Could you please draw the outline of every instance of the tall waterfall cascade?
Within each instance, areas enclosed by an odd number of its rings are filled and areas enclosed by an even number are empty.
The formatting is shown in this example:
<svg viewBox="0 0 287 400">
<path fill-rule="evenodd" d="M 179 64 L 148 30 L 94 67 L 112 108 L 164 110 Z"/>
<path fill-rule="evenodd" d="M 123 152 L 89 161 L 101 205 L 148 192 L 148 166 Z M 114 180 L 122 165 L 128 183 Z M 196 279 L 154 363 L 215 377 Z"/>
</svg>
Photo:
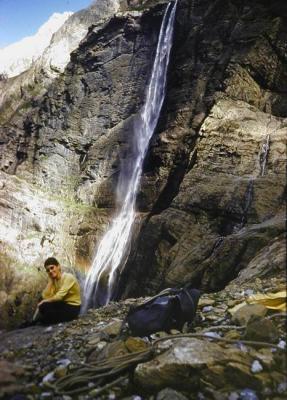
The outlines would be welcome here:
<svg viewBox="0 0 287 400">
<path fill-rule="evenodd" d="M 87 275 L 84 287 L 84 300 L 82 312 L 85 312 L 88 308 L 101 306 L 107 304 L 114 296 L 120 274 L 124 267 L 128 257 L 129 252 L 132 228 L 136 214 L 135 204 L 144 160 L 150 140 L 156 127 L 159 117 L 165 94 L 167 72 L 172 44 L 173 31 L 177 2 L 168 4 L 163 19 L 159 35 L 155 58 L 144 104 L 134 125 L 134 141 L 128 163 L 121 170 L 117 191 L 118 199 L 121 205 L 119 213 L 113 220 L 110 227 L 99 243 L 92 265 Z"/>
</svg>

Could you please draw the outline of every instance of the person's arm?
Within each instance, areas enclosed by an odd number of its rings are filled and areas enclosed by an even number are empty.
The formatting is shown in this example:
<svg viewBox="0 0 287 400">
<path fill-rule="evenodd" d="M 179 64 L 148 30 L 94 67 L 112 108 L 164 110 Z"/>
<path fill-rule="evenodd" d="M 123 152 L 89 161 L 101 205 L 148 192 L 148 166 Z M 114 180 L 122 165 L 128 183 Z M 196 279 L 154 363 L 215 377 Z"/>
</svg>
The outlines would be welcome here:
<svg viewBox="0 0 287 400">
<path fill-rule="evenodd" d="M 50 280 L 47 285 L 43 291 L 42 293 L 42 297 L 44 300 L 49 298 L 53 296 L 53 288 L 52 283 Z"/>
<path fill-rule="evenodd" d="M 76 282 L 74 277 L 71 275 L 66 275 L 64 279 L 62 285 L 58 291 L 52 296 L 48 298 L 47 298 L 43 301 L 52 302 L 59 301 L 63 300 L 63 299 L 75 283 Z"/>
<path fill-rule="evenodd" d="M 52 282 L 53 281 L 49 280 L 48 284 L 42 292 L 42 300 L 38 303 L 37 307 L 37 311 L 40 305 L 45 302 L 50 298 L 53 296 L 53 289 Z"/>
</svg>

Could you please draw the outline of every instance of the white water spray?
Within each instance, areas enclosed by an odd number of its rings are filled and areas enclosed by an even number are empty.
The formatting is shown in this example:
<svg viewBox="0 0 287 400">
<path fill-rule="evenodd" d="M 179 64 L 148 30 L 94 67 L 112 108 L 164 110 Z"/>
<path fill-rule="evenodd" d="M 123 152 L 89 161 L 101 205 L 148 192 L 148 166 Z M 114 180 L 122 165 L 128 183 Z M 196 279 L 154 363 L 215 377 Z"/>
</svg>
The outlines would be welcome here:
<svg viewBox="0 0 287 400">
<path fill-rule="evenodd" d="M 267 134 L 266 139 L 262 146 L 260 156 L 260 176 L 264 176 L 267 160 L 270 144 L 270 134 Z"/>
<path fill-rule="evenodd" d="M 122 205 L 118 216 L 114 219 L 110 228 L 103 237 L 99 245 L 97 252 L 87 276 L 84 289 L 84 298 L 83 309 L 84 313 L 89 307 L 97 307 L 107 304 L 113 296 L 117 283 L 117 279 L 124 267 L 129 253 L 131 231 L 135 216 L 135 202 L 143 166 L 143 162 L 147 151 L 149 143 L 157 124 L 164 98 L 165 92 L 167 71 L 172 43 L 173 30 L 177 1 L 173 4 L 169 3 L 165 12 L 160 31 L 156 53 L 150 81 L 148 86 L 145 104 L 142 108 L 134 127 L 134 134 L 135 142 L 133 147 L 131 161 L 122 171 L 119 179 L 118 194 L 120 196 Z"/>
</svg>

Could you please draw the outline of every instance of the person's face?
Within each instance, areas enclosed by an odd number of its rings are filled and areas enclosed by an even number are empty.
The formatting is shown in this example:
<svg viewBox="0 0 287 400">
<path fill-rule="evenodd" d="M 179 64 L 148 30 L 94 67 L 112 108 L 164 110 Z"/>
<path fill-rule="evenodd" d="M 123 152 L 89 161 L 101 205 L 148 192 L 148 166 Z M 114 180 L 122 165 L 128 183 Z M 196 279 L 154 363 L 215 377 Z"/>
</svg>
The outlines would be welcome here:
<svg viewBox="0 0 287 400">
<path fill-rule="evenodd" d="M 59 279 L 61 274 L 60 265 L 50 265 L 46 267 L 45 266 L 46 271 L 51 279 Z"/>
</svg>

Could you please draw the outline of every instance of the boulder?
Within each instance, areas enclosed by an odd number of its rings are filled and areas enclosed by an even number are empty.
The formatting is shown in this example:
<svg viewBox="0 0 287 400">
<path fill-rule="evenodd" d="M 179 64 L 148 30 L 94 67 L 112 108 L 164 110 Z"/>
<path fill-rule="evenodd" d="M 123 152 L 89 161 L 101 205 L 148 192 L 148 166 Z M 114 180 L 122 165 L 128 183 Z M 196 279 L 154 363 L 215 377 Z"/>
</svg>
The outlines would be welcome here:
<svg viewBox="0 0 287 400">
<path fill-rule="evenodd" d="M 187 397 L 185 396 L 181 393 L 169 388 L 165 388 L 158 393 L 156 397 L 156 400 L 187 400 Z"/>
<path fill-rule="evenodd" d="M 257 319 L 259 319 L 265 316 L 267 312 L 267 308 L 263 305 L 259 304 L 246 304 L 239 308 L 232 316 L 232 321 L 239 324 L 240 325 L 247 325 L 248 322 Z"/>
<path fill-rule="evenodd" d="M 267 319 L 260 319 L 252 320 L 252 318 L 250 318 L 247 322 L 246 332 L 245 333 L 244 338 L 248 340 L 263 341 L 269 342 L 270 343 L 274 343 L 278 342 L 279 337 L 278 336 L 278 331 L 272 321 Z"/>
<path fill-rule="evenodd" d="M 194 389 L 199 386 L 200 378 L 200 371 L 205 369 L 209 365 L 216 365 L 226 360 L 226 355 L 219 345 L 205 341 L 194 339 L 177 339 L 179 340 L 166 342 L 164 346 L 166 351 L 149 362 L 138 365 L 135 371 L 135 382 L 146 390 L 151 390 L 163 388 L 167 386 L 173 388 L 179 388 L 183 390 L 187 390 L 192 387 Z"/>
</svg>

